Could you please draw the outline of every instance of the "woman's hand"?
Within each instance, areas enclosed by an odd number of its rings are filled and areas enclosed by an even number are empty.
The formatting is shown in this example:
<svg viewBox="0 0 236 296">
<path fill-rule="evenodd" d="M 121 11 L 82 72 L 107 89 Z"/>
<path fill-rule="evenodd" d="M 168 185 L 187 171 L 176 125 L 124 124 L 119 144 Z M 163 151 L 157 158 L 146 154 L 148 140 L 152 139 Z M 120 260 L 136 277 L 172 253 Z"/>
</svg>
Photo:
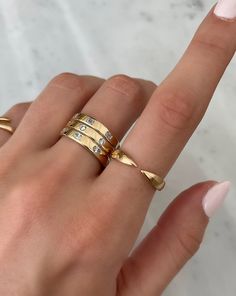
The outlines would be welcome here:
<svg viewBox="0 0 236 296">
<path fill-rule="evenodd" d="M 198 249 L 210 216 L 216 206 L 214 194 L 221 203 L 228 187 L 227 183 L 219 184 L 208 182 L 199 184 L 182 193 L 168 208 L 157 225 L 138 248 L 128 257 L 142 225 L 155 190 L 138 170 L 113 160 L 103 172 L 97 159 L 81 146 L 65 137 L 59 138 L 60 131 L 74 114 L 81 111 L 94 117 L 106 125 L 120 141 L 137 118 L 137 122 L 121 147 L 129 155 L 143 168 L 158 173 L 164 177 L 168 172 L 204 114 L 218 82 L 235 51 L 236 45 L 236 24 L 217 19 L 211 11 L 201 26 L 180 62 L 164 82 L 157 88 L 154 83 L 121 75 L 113 77 L 105 81 L 99 78 L 62 74 L 53 79 L 46 88 L 32 104 L 20 104 L 11 109 L 5 116 L 12 118 L 16 130 L 11 138 L 6 131 L 0 130 L 0 197 L 0 295 L 67 295 L 133 295 L 160 295 L 170 281 L 187 261 Z"/>
</svg>

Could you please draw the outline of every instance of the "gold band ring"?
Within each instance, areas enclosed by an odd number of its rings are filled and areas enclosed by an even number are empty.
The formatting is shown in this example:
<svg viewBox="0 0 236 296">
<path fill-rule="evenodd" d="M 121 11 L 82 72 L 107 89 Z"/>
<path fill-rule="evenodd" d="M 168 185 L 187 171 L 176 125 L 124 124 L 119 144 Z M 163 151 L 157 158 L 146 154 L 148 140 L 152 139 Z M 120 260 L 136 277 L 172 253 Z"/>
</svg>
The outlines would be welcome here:
<svg viewBox="0 0 236 296">
<path fill-rule="evenodd" d="M 161 191 L 165 186 L 165 181 L 159 176 L 146 170 L 140 169 L 141 173 L 149 180 L 152 185 L 156 190 Z M 116 160 L 126 165 L 132 166 L 138 168 L 138 165 L 128 156 L 120 149 L 116 149 L 116 150 L 112 152 L 111 157 Z"/>
<path fill-rule="evenodd" d="M 107 139 L 107 140 L 114 148 L 118 148 L 119 146 L 119 141 L 112 134 L 103 124 L 92 117 L 82 113 L 78 113 L 71 119 L 74 120 L 79 121 L 89 126 L 98 132 Z"/>
<path fill-rule="evenodd" d="M 108 153 L 101 148 L 96 142 L 87 136 L 76 130 L 72 128 L 67 127 L 62 131 L 62 135 L 67 137 L 80 144 L 95 156 L 104 167 L 106 167 L 108 163 L 109 159 L 108 157 Z"/>
<path fill-rule="evenodd" d="M 0 129 L 2 129 L 12 134 L 14 133 L 14 130 L 12 126 L 11 125 L 11 120 L 7 118 L 3 117 L 0 117 Z"/>
<path fill-rule="evenodd" d="M 104 167 L 106 167 L 110 160 L 112 158 L 126 165 L 132 166 L 140 169 L 141 174 L 145 176 L 151 184 L 156 190 L 161 191 L 165 186 L 165 181 L 158 175 L 148 171 L 139 168 L 139 166 L 126 154 L 120 149 L 120 143 L 102 123 L 98 121 L 94 118 L 86 114 L 78 113 L 71 119 L 61 133 L 61 135 L 65 136 L 75 141 L 85 147 L 88 151 L 92 152 Z"/>
<path fill-rule="evenodd" d="M 73 120 L 72 120 L 66 125 L 69 127 L 71 127 L 85 135 L 92 139 L 102 147 L 105 151 L 109 153 L 113 151 L 115 148 L 108 142 L 106 138 L 97 131 L 91 127 L 79 121 Z"/>
</svg>

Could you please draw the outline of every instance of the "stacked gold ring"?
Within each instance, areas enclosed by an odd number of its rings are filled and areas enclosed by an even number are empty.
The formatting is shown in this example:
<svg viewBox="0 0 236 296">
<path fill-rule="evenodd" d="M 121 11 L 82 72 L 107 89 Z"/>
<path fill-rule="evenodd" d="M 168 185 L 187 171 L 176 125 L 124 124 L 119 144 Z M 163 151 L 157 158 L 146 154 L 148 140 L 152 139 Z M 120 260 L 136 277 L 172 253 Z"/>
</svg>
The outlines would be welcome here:
<svg viewBox="0 0 236 296">
<path fill-rule="evenodd" d="M 74 115 L 72 119 L 67 123 L 66 127 L 62 130 L 61 135 L 65 136 L 69 138 L 78 143 L 84 147 L 95 156 L 105 168 L 112 158 L 124 164 L 138 168 L 139 168 L 137 164 L 128 156 L 120 149 L 120 144 L 116 137 L 100 122 L 94 118 L 88 115 L 81 113 L 79 113 Z M 149 180 L 151 184 L 155 189 L 159 191 L 163 189 L 165 185 L 165 181 L 159 176 L 151 172 L 141 169 L 140 168 L 140 172 Z"/>
<path fill-rule="evenodd" d="M 11 120 L 7 118 L 3 117 L 0 117 L 0 129 L 2 129 L 12 134 L 13 134 L 14 130 L 12 126 L 11 125 Z"/>
<path fill-rule="evenodd" d="M 86 130 L 86 135 L 91 138 L 96 142 L 108 153 L 114 150 L 114 148 L 110 142 L 108 142 L 104 136 L 96 130 L 88 125 L 87 125 L 82 122 L 75 120 L 73 120 L 69 122 L 67 126 L 72 128 L 80 132 L 85 132 Z"/>
<path fill-rule="evenodd" d="M 104 167 L 108 165 L 112 151 L 119 147 L 119 142 L 105 126 L 94 118 L 90 116 L 81 113 L 79 114 L 75 114 L 72 119 L 68 122 L 66 126 L 63 130 L 61 134 L 75 141 L 80 144 L 84 147 L 95 156 Z"/>
<path fill-rule="evenodd" d="M 118 144 L 119 146 L 119 142 L 116 138 L 103 124 L 92 117 L 82 113 L 77 113 L 73 118 L 73 120 L 82 122 L 91 127 L 102 135 L 113 147 L 117 147 Z"/>
<path fill-rule="evenodd" d="M 80 132 L 76 130 L 72 127 L 71 128 L 67 127 L 69 128 L 65 128 L 62 134 L 67 137 L 71 139 L 80 144 L 90 152 L 93 153 L 102 165 L 105 167 L 107 166 L 109 160 L 106 152 L 92 139 L 81 132 Z"/>
</svg>

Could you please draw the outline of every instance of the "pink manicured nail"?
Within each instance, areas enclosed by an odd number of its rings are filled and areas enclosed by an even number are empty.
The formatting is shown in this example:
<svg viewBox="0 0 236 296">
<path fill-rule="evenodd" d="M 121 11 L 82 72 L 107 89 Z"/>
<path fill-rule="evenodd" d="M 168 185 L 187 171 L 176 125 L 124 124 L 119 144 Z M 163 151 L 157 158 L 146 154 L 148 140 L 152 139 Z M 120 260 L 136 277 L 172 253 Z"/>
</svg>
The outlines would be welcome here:
<svg viewBox="0 0 236 296">
<path fill-rule="evenodd" d="M 229 191 L 231 184 L 229 181 L 225 181 L 227 182 L 218 183 L 211 188 L 206 194 L 204 198 L 202 203 L 205 214 L 209 217 L 211 217 L 214 215 L 218 208 L 220 208 L 224 201 Z"/>
<path fill-rule="evenodd" d="M 222 19 L 227 20 L 236 20 L 236 0 L 219 0 L 218 3 L 215 8 L 214 12 L 216 16 Z"/>
</svg>

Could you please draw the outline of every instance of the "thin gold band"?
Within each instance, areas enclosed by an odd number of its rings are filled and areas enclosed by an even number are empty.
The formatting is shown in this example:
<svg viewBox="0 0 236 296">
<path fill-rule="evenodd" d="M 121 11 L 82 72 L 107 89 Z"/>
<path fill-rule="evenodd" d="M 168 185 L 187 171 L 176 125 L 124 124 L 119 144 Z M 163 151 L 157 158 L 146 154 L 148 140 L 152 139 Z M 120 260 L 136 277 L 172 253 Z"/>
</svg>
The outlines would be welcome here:
<svg viewBox="0 0 236 296">
<path fill-rule="evenodd" d="M 119 142 L 109 130 L 100 122 L 94 118 L 88 115 L 81 113 L 77 113 L 72 119 L 72 120 L 76 120 L 86 124 L 87 125 L 94 129 L 107 139 L 107 140 L 114 148 L 118 148 Z"/>
<path fill-rule="evenodd" d="M 165 181 L 159 176 L 151 172 L 140 169 L 141 173 L 150 181 L 152 185 L 156 190 L 161 191 L 165 186 Z M 120 149 L 116 149 L 116 150 L 112 152 L 111 157 L 116 160 L 126 165 L 132 166 L 138 168 L 138 165 L 128 156 Z"/>
<path fill-rule="evenodd" d="M 11 120 L 7 118 L 3 117 L 0 117 L 0 129 L 2 129 L 12 134 L 14 133 L 14 130 L 12 126 L 11 125 Z"/>
</svg>

